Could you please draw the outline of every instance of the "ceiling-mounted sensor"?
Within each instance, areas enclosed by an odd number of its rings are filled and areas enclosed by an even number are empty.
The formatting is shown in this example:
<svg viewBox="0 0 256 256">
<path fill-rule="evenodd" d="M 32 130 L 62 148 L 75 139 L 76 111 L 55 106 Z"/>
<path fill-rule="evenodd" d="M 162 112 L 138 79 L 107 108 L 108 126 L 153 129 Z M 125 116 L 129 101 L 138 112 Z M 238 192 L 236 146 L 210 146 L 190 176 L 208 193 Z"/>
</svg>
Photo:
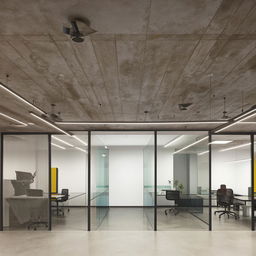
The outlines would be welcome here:
<svg viewBox="0 0 256 256">
<path fill-rule="evenodd" d="M 68 22 L 70 22 L 70 26 L 63 26 L 63 32 L 68 35 L 70 35 L 71 39 L 75 42 L 80 43 L 84 41 L 84 37 L 96 32 L 98 32 L 97 31 L 91 28 L 90 25 L 89 21 L 87 19 L 73 18 Z M 80 26 L 80 30 L 79 28 Z"/>
</svg>

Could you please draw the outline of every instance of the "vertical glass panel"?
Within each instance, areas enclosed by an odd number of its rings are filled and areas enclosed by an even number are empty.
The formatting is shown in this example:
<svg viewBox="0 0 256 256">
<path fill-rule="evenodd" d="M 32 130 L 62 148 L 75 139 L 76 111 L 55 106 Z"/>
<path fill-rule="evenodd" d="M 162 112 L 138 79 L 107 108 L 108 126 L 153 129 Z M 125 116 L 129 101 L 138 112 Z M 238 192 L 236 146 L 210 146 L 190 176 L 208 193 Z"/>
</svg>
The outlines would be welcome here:
<svg viewBox="0 0 256 256">
<path fill-rule="evenodd" d="M 91 201 L 91 208 L 92 230 L 151 230 L 153 225 L 154 193 L 154 160 L 153 133 L 143 132 L 92 132 L 91 171 L 91 192 L 92 196 Z"/>
<path fill-rule="evenodd" d="M 4 135 L 4 143 L 3 176 L 3 214 L 4 230 L 18 230 L 22 229 L 43 230 L 47 230 L 49 222 L 49 212 L 48 187 L 49 181 L 48 176 L 49 172 L 48 143 L 48 135 L 16 135 Z"/>
<path fill-rule="evenodd" d="M 212 224 L 213 230 L 249 230 L 251 226 L 251 167 L 251 149 L 250 136 L 246 135 L 214 135 L 212 138 L 212 204 Z"/>
<path fill-rule="evenodd" d="M 143 149 L 143 199 L 144 213 L 147 218 L 149 224 L 148 229 L 154 229 L 154 208 L 155 200 L 154 171 L 154 137 L 155 136 L 151 135 L 148 143 Z"/>
<path fill-rule="evenodd" d="M 51 138 L 51 150 L 52 154 L 51 169 L 51 202 L 52 224 L 52 230 L 87 230 L 87 207 L 88 203 L 87 199 L 88 183 L 88 132 L 72 132 L 76 137 L 72 137 L 64 135 L 53 135 Z"/>
<path fill-rule="evenodd" d="M 159 132 L 157 138 L 158 143 L 157 148 L 157 216 L 158 230 L 208 230 L 209 218 L 209 180 L 208 137 L 207 133 L 197 132 Z"/>
<path fill-rule="evenodd" d="M 106 216 L 107 216 L 109 208 L 109 151 L 108 147 L 102 140 L 100 136 L 95 135 L 94 136 L 92 132 L 91 143 L 92 147 L 91 148 L 91 230 L 98 230 L 100 226 Z"/>
</svg>

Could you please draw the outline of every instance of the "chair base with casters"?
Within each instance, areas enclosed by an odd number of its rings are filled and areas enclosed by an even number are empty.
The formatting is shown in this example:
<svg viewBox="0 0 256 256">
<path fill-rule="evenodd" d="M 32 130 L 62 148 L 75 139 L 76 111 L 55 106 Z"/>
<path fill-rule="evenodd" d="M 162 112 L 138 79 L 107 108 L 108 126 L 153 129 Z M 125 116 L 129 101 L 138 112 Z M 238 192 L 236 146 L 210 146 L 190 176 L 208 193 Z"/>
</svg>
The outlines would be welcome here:
<svg viewBox="0 0 256 256">
<path fill-rule="evenodd" d="M 27 227 L 28 230 L 33 229 L 33 230 L 37 230 L 37 227 L 44 226 L 46 228 L 48 228 L 48 222 L 46 221 L 33 221 L 29 223 Z"/>
<path fill-rule="evenodd" d="M 222 216 L 226 214 L 228 217 L 229 218 L 231 216 L 236 218 L 234 219 L 239 219 L 239 215 L 236 213 L 232 211 L 231 212 L 229 208 L 228 210 L 226 206 L 224 210 L 218 210 L 214 212 L 214 216 L 215 215 L 218 213 L 220 213 L 219 215 L 219 219 L 221 219 L 221 215 Z"/>
<path fill-rule="evenodd" d="M 171 209 L 166 209 L 165 212 L 166 217 L 168 214 L 169 211 L 169 214 L 172 213 L 176 216 L 179 212 L 176 208 L 169 208 Z"/>
</svg>

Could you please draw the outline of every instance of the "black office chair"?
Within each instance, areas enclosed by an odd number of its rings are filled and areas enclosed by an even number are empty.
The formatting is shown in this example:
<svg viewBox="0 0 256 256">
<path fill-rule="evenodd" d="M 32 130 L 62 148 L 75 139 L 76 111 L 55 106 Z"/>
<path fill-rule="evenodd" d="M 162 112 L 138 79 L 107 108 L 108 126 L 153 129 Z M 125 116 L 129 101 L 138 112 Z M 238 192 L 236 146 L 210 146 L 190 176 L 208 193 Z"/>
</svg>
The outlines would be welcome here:
<svg viewBox="0 0 256 256">
<path fill-rule="evenodd" d="M 218 210 L 214 212 L 214 214 L 219 213 L 219 218 L 221 218 L 221 216 L 226 214 L 228 217 L 232 216 L 236 218 L 234 219 L 238 219 L 239 217 L 240 216 L 236 213 L 230 210 L 231 206 L 235 203 L 233 203 L 234 198 L 233 191 L 232 189 L 228 189 L 223 186 L 221 186 L 221 188 L 217 190 L 217 206 L 224 207 L 224 210 Z"/>
<path fill-rule="evenodd" d="M 178 202 L 180 198 L 180 191 L 174 190 L 166 190 L 166 198 L 167 200 L 171 200 L 175 202 L 175 204 L 172 208 L 168 209 L 165 210 L 165 214 L 166 216 L 169 211 L 169 213 L 173 212 L 176 216 L 179 212 L 177 208 L 178 206 Z"/>
<path fill-rule="evenodd" d="M 69 197 L 69 189 L 62 189 L 61 191 L 61 195 L 65 195 L 62 197 L 58 198 L 55 200 L 57 204 L 57 214 L 58 216 L 60 212 L 61 213 L 63 217 L 64 215 L 64 210 L 60 208 L 59 207 L 59 203 L 63 203 L 67 201 L 68 201 Z M 69 207 L 68 209 L 68 213 L 70 211 Z"/>
</svg>

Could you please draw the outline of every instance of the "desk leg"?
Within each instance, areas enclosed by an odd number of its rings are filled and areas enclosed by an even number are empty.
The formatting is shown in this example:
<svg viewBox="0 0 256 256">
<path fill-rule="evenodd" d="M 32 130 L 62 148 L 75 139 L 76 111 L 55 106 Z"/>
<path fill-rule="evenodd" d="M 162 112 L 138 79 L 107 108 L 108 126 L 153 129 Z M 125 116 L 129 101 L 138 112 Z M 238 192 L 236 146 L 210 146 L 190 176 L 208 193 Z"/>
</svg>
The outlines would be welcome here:
<svg viewBox="0 0 256 256">
<path fill-rule="evenodd" d="M 57 216 L 59 216 L 59 209 L 58 200 L 57 203 Z"/>
<path fill-rule="evenodd" d="M 243 205 L 242 207 L 243 213 L 243 217 L 249 217 L 250 213 L 250 207 L 246 205 Z"/>
</svg>

